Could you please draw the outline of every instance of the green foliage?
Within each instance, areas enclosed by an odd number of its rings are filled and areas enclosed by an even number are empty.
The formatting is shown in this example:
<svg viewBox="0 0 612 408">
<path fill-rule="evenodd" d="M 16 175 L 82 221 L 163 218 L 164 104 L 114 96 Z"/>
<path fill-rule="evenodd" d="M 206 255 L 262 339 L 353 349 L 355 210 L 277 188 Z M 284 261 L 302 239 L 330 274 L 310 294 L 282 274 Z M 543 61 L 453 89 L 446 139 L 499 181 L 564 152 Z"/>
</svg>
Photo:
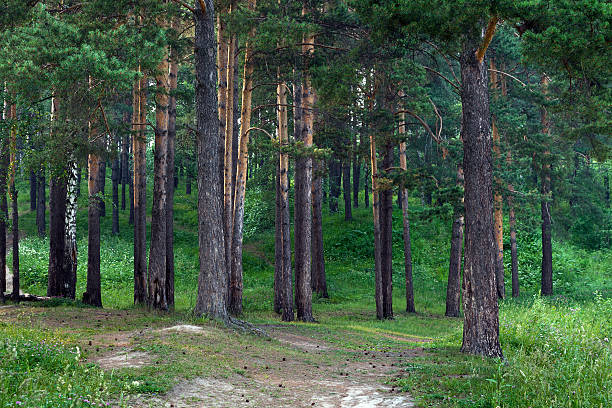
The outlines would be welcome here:
<svg viewBox="0 0 612 408">
<path fill-rule="evenodd" d="M 0 327 L 0 407 L 82 408 L 110 406 L 113 394 L 117 392 L 110 380 L 98 367 L 84 364 L 80 348 L 71 345 L 65 338 L 53 334 L 2 323 Z"/>
</svg>

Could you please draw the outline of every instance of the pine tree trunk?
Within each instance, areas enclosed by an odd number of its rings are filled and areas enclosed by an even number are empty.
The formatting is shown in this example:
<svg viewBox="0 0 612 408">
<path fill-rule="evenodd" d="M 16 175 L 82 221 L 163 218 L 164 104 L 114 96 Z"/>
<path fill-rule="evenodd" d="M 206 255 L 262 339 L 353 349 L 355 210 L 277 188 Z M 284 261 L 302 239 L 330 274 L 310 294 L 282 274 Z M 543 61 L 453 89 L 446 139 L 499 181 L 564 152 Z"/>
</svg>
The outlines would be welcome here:
<svg viewBox="0 0 612 408">
<path fill-rule="evenodd" d="M 289 156 L 287 150 L 289 142 L 288 137 L 288 129 L 286 88 L 286 84 L 283 82 L 277 86 L 278 116 L 278 123 L 280 152 L 279 156 L 279 202 L 278 206 L 279 216 L 280 252 L 280 278 L 279 287 L 282 316 L 283 321 L 294 321 L 291 257 L 290 224 L 289 191 Z M 301 100 L 301 96 L 297 97 Z M 299 108 L 296 109 L 301 112 Z"/>
<path fill-rule="evenodd" d="M 152 212 L 148 283 L 148 305 L 155 309 L 164 310 L 168 309 L 166 289 L 166 246 L 168 169 L 167 160 L 168 138 L 168 113 L 169 73 L 168 56 L 167 52 L 157 68 L 156 82 L 158 91 L 156 95 L 156 124 L 154 158 L 154 179 Z M 161 26 L 167 26 L 162 21 Z"/>
<path fill-rule="evenodd" d="M 224 80 L 226 83 L 226 88 L 223 93 L 223 103 L 227 106 L 224 110 L 223 124 L 219 131 L 224 141 L 223 152 L 223 172 L 222 171 L 223 183 L 224 217 L 225 247 L 226 265 L 232 265 L 232 246 L 234 207 L 236 163 L 233 158 L 234 148 L 234 105 L 235 95 L 234 91 L 235 85 L 235 68 L 236 42 L 236 36 L 232 35 L 229 42 L 225 41 L 224 48 L 224 55 L 225 63 L 222 71 L 223 79 L 219 80 L 220 85 Z M 234 8 L 233 2 L 230 7 L 232 12 Z"/>
<path fill-rule="evenodd" d="M 360 177 L 361 165 L 360 160 L 361 158 L 358 152 L 357 135 L 354 135 L 353 138 L 353 195 L 353 206 L 358 209 L 359 203 L 359 193 Z"/>
<path fill-rule="evenodd" d="M 83 303 L 102 308 L 101 293 L 100 260 L 100 217 L 101 199 L 99 195 L 101 191 L 101 158 L 94 153 L 90 153 L 88 158 L 89 170 L 89 177 L 88 186 L 89 196 L 88 219 L 88 254 L 87 277 L 86 291 L 83 295 Z M 92 128 L 91 134 L 95 135 L 95 128 Z"/>
<path fill-rule="evenodd" d="M 77 261 L 76 222 L 78 205 L 77 201 L 76 188 L 78 180 L 78 168 L 76 162 L 71 159 L 68 163 L 67 181 L 66 188 L 65 234 L 65 244 L 64 265 L 63 272 L 65 276 L 63 292 L 62 296 L 75 299 L 76 293 L 77 271 Z"/>
<path fill-rule="evenodd" d="M 67 189 L 67 181 L 65 177 L 52 177 L 50 187 L 50 248 L 48 280 L 47 296 L 53 296 L 70 297 L 70 293 L 65 289 L 69 287 L 70 281 L 69 272 L 66 268 L 67 263 L 65 259 L 66 255 L 66 211 L 68 202 Z"/>
<path fill-rule="evenodd" d="M 37 190 L 38 188 L 37 197 L 36 221 L 38 236 L 42 237 L 46 236 L 46 195 L 45 188 L 46 184 L 45 171 L 44 167 L 40 168 L 37 173 Z"/>
<path fill-rule="evenodd" d="M 460 311 L 461 272 L 462 251 L 463 241 L 464 217 L 462 211 L 456 209 L 453 215 L 454 221 L 452 225 L 452 230 L 449 263 L 449 270 L 447 286 L 446 303 L 446 310 L 445 315 L 449 317 L 459 317 Z M 457 182 L 458 186 L 463 187 L 464 181 L 463 170 L 460 164 L 457 167 Z"/>
<path fill-rule="evenodd" d="M 542 222 L 541 226 L 542 232 L 542 255 L 541 278 L 541 295 L 546 296 L 553 295 L 552 266 L 551 218 L 550 207 L 551 183 L 551 169 L 550 160 L 551 156 L 547 140 L 546 145 L 543 155 L 541 170 L 542 170 L 541 183 L 541 216 Z M 542 107 L 541 116 L 542 133 L 550 138 L 550 125 L 546 109 Z M 549 81 L 548 77 L 544 75 L 541 81 L 545 93 Z"/>
<path fill-rule="evenodd" d="M 322 212 L 322 170 L 321 172 L 322 163 L 318 160 L 314 160 L 313 165 L 312 206 L 312 256 L 312 270 L 311 275 L 313 291 L 323 298 L 329 298 L 327 290 L 323 241 Z"/>
<path fill-rule="evenodd" d="M 195 16 L 195 36 L 196 104 L 197 128 L 198 198 L 198 217 L 199 257 L 200 265 L 197 300 L 194 312 L 197 316 L 206 315 L 210 318 L 227 320 L 228 276 L 225 262 L 223 222 L 223 207 L 219 169 L 220 158 L 218 147 L 222 137 L 219 133 L 216 87 L 217 83 L 216 72 L 214 9 L 213 0 L 203 0 L 207 8 L 207 12 L 203 13 L 197 1 Z"/>
<path fill-rule="evenodd" d="M 12 126 L 10 130 L 9 149 L 9 181 L 9 193 L 12 203 L 12 226 L 11 230 L 12 236 L 12 259 L 13 277 L 12 300 L 16 302 L 20 301 L 20 282 L 19 259 L 19 230 L 18 197 L 18 193 L 15 182 L 17 166 L 17 134 L 16 127 Z M 11 103 L 9 113 L 9 119 L 17 120 L 16 105 Z"/>
<path fill-rule="evenodd" d="M 505 298 L 505 279 L 503 257 L 503 201 L 501 191 L 501 180 L 495 176 L 494 209 L 494 231 L 496 246 L 496 281 L 498 297 L 502 299 Z M 492 130 L 493 150 L 498 171 L 501 165 L 500 136 L 496 123 L 496 119 L 493 114 L 492 121 Z M 495 92 L 498 88 L 498 80 L 495 63 L 491 57 L 490 64 L 491 68 L 490 73 L 491 87 Z M 496 92 L 493 98 L 497 98 Z"/>
<path fill-rule="evenodd" d="M 380 194 L 380 201 L 381 257 L 381 271 L 383 304 L 383 317 L 388 319 L 393 318 L 392 291 L 392 223 L 393 201 L 393 190 L 386 188 Z M 383 162 L 383 168 L 387 169 L 393 166 L 393 146 L 388 142 L 384 149 Z"/>
<path fill-rule="evenodd" d="M 410 227 L 408 209 L 408 194 L 405 187 L 401 186 L 399 190 L 401 193 L 401 202 L 403 225 L 404 253 L 405 271 L 406 299 L 406 311 L 409 313 L 415 313 L 413 282 L 412 271 L 412 261 L 411 248 Z M 403 171 L 407 171 L 406 142 L 402 141 L 399 148 L 399 153 L 400 167 Z M 405 134 L 405 114 L 401 113 L 400 116 L 400 134 Z"/>
<path fill-rule="evenodd" d="M 351 174 L 350 176 L 351 168 L 351 162 L 350 157 L 343 159 L 342 170 L 343 196 L 344 200 L 345 214 L 345 221 L 349 221 L 352 220 L 352 214 L 351 191 Z"/>
<path fill-rule="evenodd" d="M 365 208 L 369 208 L 369 200 L 370 192 L 368 182 L 369 177 L 368 170 L 367 166 L 365 167 L 364 186 L 364 204 Z"/>
<path fill-rule="evenodd" d="M 461 93 L 463 116 L 462 138 L 464 147 L 463 167 L 465 180 L 465 259 L 463 285 L 464 322 L 462 352 L 501 358 L 502 352 L 499 341 L 499 328 L 497 294 L 495 279 L 496 263 L 495 244 L 493 230 L 493 206 L 491 136 L 487 68 L 483 61 L 477 58 L 476 51 L 481 41 L 479 37 L 472 36 L 464 40 L 464 46 L 460 59 L 462 84 Z"/>
<path fill-rule="evenodd" d="M 36 199 L 38 189 L 37 188 L 37 182 L 36 173 L 32 170 L 30 170 L 29 182 L 30 186 L 30 208 L 31 212 L 36 210 L 37 198 Z"/>
<path fill-rule="evenodd" d="M 174 196 L 176 185 L 174 181 L 178 179 L 175 173 L 175 161 L 176 119 L 176 97 L 174 94 L 177 88 L 178 74 L 178 55 L 174 48 L 172 51 L 172 59 L 170 63 L 169 83 L 170 89 L 170 93 L 168 109 L 168 140 L 167 163 L 167 199 L 166 222 L 166 295 L 169 308 L 174 308 L 175 300 L 175 281 L 174 248 Z M 173 26 L 176 30 L 178 24 L 174 21 Z"/>
<path fill-rule="evenodd" d="M 133 164 L 133 160 L 130 159 L 129 167 L 128 174 L 128 185 L 129 189 L 128 193 L 129 197 L 129 212 L 128 225 L 134 225 L 134 173 L 132 169 Z"/>
<path fill-rule="evenodd" d="M 112 235 L 119 235 L 119 193 L 120 171 L 121 173 L 120 164 L 120 160 L 118 156 L 113 162 L 111 169 L 112 191 Z"/>
<path fill-rule="evenodd" d="M 280 153 L 279 155 L 279 164 L 276 165 L 275 190 L 275 252 L 274 275 L 274 303 L 273 305 L 275 313 L 280 314 L 282 313 L 282 278 L 283 258 L 282 254 L 283 250 L 282 245 L 282 225 L 281 202 L 280 179 Z"/>
<path fill-rule="evenodd" d="M 296 283 L 295 297 L 298 320 L 308 322 L 315 321 L 312 312 L 311 261 L 312 193 L 312 157 L 303 155 L 296 158 L 295 179 L 294 222 L 295 279 Z M 305 148 L 310 148 L 313 144 L 313 137 L 315 92 L 311 84 L 310 75 L 306 66 L 302 79 L 303 79 L 301 90 L 302 94 L 301 101 L 302 105 L 302 126 L 299 138 Z M 304 37 L 302 52 L 307 58 L 314 52 L 314 36 L 309 35 Z M 301 14 L 306 14 L 305 7 Z"/>
<path fill-rule="evenodd" d="M 218 106 L 219 128 L 219 135 L 221 135 L 219 147 L 219 157 L 224 157 L 227 146 L 227 140 L 222 137 L 226 132 L 226 128 L 227 114 L 230 109 L 228 105 L 228 78 L 227 74 L 228 68 L 228 50 L 229 42 L 227 38 L 226 28 L 226 24 L 221 15 L 229 12 L 229 4 L 222 4 L 220 10 L 218 10 L 216 19 L 217 29 L 217 73 L 218 83 L 217 92 Z M 231 234 L 231 230 L 227 230 L 227 224 L 224 224 L 226 252 L 227 255 L 229 249 L 227 237 Z M 220 175 L 223 180 L 225 171 L 224 162 L 220 162 Z M 226 218 L 226 209 L 224 206 L 224 218 Z"/>
<path fill-rule="evenodd" d="M 246 187 L 248 164 L 248 154 L 249 132 L 251 120 L 251 105 L 253 81 L 253 68 L 251 41 L 255 34 L 254 26 L 249 33 L 249 39 L 246 45 L 242 95 L 242 107 L 238 154 L 238 168 L 236 176 L 235 195 L 235 201 L 232 225 L 231 266 L 229 289 L 229 312 L 233 315 L 242 314 L 243 273 L 242 260 L 242 248 L 245 192 Z M 248 0 L 249 10 L 254 10 L 256 5 L 255 0 Z"/>
<path fill-rule="evenodd" d="M 67 187 L 67 181 L 65 177 L 61 176 L 52 176 L 50 181 L 49 196 L 49 211 L 50 215 L 49 226 L 50 250 L 49 257 L 47 296 L 53 297 L 57 296 L 64 297 L 68 297 L 66 293 L 65 289 L 69 282 L 65 268 L 66 244 L 66 225 Z"/>
<path fill-rule="evenodd" d="M 6 237 L 7 227 L 7 218 L 6 216 L 8 203 L 7 200 L 7 186 L 6 182 L 0 182 L 0 300 L 4 301 L 4 292 L 6 292 L 6 277 L 7 265 L 6 261 L 7 245 Z M 7 180 L 8 166 L 8 144 L 6 140 L 2 140 L 0 143 L 0 180 Z M 6 110 L 6 101 L 5 103 L 5 112 Z"/>
<path fill-rule="evenodd" d="M 380 211 L 379 192 L 377 183 L 378 179 L 378 172 L 376 148 L 376 138 L 374 130 L 370 129 L 370 148 L 371 170 L 371 179 L 373 202 L 373 208 L 374 244 L 375 274 L 375 289 L 376 315 L 378 319 L 384 319 L 383 306 L 383 293 L 381 261 L 381 238 Z M 373 110 L 373 95 L 369 95 L 368 110 L 371 114 Z M 366 81 L 370 82 L 369 75 Z M 366 196 L 370 193 L 367 191 Z"/>
<path fill-rule="evenodd" d="M 144 77 L 135 83 L 133 98 L 133 143 L 134 165 L 134 179 L 133 183 L 134 197 L 134 304 L 144 304 L 147 298 L 146 275 L 147 275 L 146 254 L 146 137 L 146 91 L 147 79 Z"/>
</svg>

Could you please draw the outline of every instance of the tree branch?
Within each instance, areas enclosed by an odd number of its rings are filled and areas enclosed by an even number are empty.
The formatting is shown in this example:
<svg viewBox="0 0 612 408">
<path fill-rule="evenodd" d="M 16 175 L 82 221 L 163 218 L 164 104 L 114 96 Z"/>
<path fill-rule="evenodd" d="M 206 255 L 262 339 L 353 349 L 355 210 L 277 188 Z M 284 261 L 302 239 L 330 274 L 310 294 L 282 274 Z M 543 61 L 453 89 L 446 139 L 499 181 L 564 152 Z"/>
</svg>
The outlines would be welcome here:
<svg viewBox="0 0 612 408">
<path fill-rule="evenodd" d="M 184 1 L 178 0 L 172 0 L 173 2 L 186 8 L 190 11 L 195 14 L 196 12 L 196 10 L 192 7 L 183 2 Z M 205 11 L 205 7 L 204 5 L 204 9 Z"/>
<path fill-rule="evenodd" d="M 478 61 L 478 63 L 482 63 L 484 59 L 485 54 L 490 43 L 491 42 L 496 30 L 497 24 L 499 21 L 499 17 L 495 15 L 490 18 L 483 41 L 476 53 L 476 57 Z"/>
</svg>

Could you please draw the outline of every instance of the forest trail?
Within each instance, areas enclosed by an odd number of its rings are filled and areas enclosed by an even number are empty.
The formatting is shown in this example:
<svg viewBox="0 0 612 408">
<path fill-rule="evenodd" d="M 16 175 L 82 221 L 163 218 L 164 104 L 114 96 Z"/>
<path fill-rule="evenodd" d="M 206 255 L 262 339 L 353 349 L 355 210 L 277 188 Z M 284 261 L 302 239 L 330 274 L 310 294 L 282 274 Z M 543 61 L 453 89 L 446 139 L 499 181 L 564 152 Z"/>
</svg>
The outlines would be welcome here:
<svg viewBox="0 0 612 408">
<path fill-rule="evenodd" d="M 175 316 L 153 316 L 142 310 L 108 310 L 70 307 L 38 307 L 30 305 L 17 305 L 0 311 L 0 321 L 34 327 L 44 327 L 66 336 L 80 347 L 87 361 L 95 363 L 108 372 L 133 379 L 132 386 L 136 389 L 116 405 L 138 408 L 153 407 L 204 407 L 208 408 L 235 407 L 309 407 L 342 408 L 413 407 L 413 401 L 408 395 L 385 384 L 408 358 L 423 353 L 421 348 L 393 352 L 357 350 L 344 345 L 325 341 L 307 326 L 295 325 L 276 325 L 263 327 L 270 337 L 265 337 L 234 332 L 214 323 L 201 325 L 201 321 L 182 321 Z"/>
</svg>

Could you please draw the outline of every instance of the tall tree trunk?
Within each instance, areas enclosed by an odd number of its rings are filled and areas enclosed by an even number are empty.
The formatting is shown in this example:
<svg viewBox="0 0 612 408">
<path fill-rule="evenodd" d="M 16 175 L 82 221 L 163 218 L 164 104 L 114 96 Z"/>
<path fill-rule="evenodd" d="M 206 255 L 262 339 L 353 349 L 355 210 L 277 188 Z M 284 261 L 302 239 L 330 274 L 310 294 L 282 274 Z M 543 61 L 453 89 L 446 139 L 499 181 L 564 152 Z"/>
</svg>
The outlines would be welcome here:
<svg viewBox="0 0 612 408">
<path fill-rule="evenodd" d="M 168 136 L 168 113 L 169 73 L 168 56 L 167 52 L 158 66 L 158 73 L 156 77 L 157 88 L 156 101 L 156 121 L 154 163 L 154 180 L 149 263 L 148 286 L 148 303 L 150 307 L 161 310 L 168 310 L 166 290 L 166 247 L 168 167 L 167 162 Z M 167 26 L 162 21 L 161 26 Z"/>
<path fill-rule="evenodd" d="M 350 156 L 343 160 L 342 169 L 342 176 L 343 190 L 345 213 L 345 221 L 349 221 L 352 220 L 352 214 L 351 191 L 351 174 L 350 176 L 351 168 L 351 161 Z"/>
<path fill-rule="evenodd" d="M 242 107 L 238 156 L 238 166 L 235 189 L 235 202 L 232 225 L 231 266 L 229 289 L 229 312 L 234 315 L 239 315 L 242 311 L 243 274 L 242 261 L 242 246 L 243 232 L 244 204 L 248 164 L 248 152 L 249 132 L 251 120 L 251 105 L 253 82 L 253 68 L 251 41 L 255 34 L 255 26 L 249 32 L 249 39 L 246 45 L 242 97 Z M 256 0 L 248 0 L 248 6 L 250 10 L 254 10 L 256 6 Z"/>
<path fill-rule="evenodd" d="M 178 180 L 175 173 L 175 155 L 176 125 L 176 97 L 174 94 L 177 88 L 178 74 L 178 54 L 176 49 L 172 49 L 172 58 L 170 64 L 169 80 L 170 92 L 168 111 L 168 140 L 167 163 L 167 195 L 166 228 L 166 295 L 169 308 L 174 308 L 175 300 L 175 281 L 174 248 L 174 195 L 176 186 L 174 180 Z M 174 21 L 172 26 L 176 29 L 180 26 Z"/>
<path fill-rule="evenodd" d="M 36 199 L 38 189 L 37 188 L 37 181 L 36 174 L 34 170 L 30 170 L 29 182 L 30 186 L 30 208 L 31 212 L 36 210 L 37 198 Z"/>
<path fill-rule="evenodd" d="M 275 167 L 276 172 L 275 183 L 275 252 L 274 275 L 274 304 L 273 304 L 275 313 L 280 314 L 282 313 L 282 271 L 283 264 L 282 247 L 282 225 L 281 202 L 280 177 L 280 153 L 279 156 L 279 162 Z"/>
<path fill-rule="evenodd" d="M 128 193 L 129 197 L 129 212 L 128 225 L 134 225 L 134 173 L 132 169 L 133 164 L 133 160 L 130 159 L 128 174 L 128 185 L 129 189 Z"/>
<path fill-rule="evenodd" d="M 223 181 L 224 219 L 225 247 L 226 265 L 232 265 L 232 246 L 234 206 L 235 184 L 236 163 L 233 158 L 234 146 L 234 104 L 235 96 L 234 91 L 235 85 L 235 68 L 236 42 L 236 36 L 232 35 L 229 42 L 225 41 L 223 60 L 224 58 L 223 70 L 219 69 L 224 79 L 219 78 L 219 83 L 226 82 L 226 90 L 225 88 L 222 96 L 220 88 L 219 92 L 223 99 L 223 103 L 227 105 L 224 109 L 224 117 L 219 119 L 224 121 L 220 130 L 220 134 L 224 140 L 223 153 L 223 171 L 222 173 Z M 233 12 L 235 5 L 233 1 L 230 7 L 230 11 Z"/>
<path fill-rule="evenodd" d="M 494 208 L 494 231 L 496 246 L 496 282 L 498 297 L 502 299 L 505 298 L 505 290 L 503 254 L 503 203 L 501 191 L 501 181 L 499 177 L 495 177 Z M 500 135 L 496 123 L 496 119 L 494 115 L 492 117 L 492 129 L 493 151 L 495 155 L 495 160 L 498 171 L 501 167 Z M 498 97 L 496 92 L 498 88 L 498 78 L 495 64 L 492 57 L 489 62 L 491 67 L 490 74 L 491 87 L 494 91 L 494 98 Z"/>
<path fill-rule="evenodd" d="M 20 282 L 19 259 L 19 228 L 18 223 L 19 219 L 18 208 L 18 192 L 16 188 L 16 172 L 18 164 L 17 161 L 17 136 L 16 125 L 14 124 L 10 128 L 9 151 L 9 193 L 12 203 L 12 226 L 11 230 L 12 234 L 12 257 L 13 277 L 12 300 L 16 302 L 20 300 Z M 10 108 L 9 117 L 16 122 L 17 117 L 16 108 L 16 104 L 11 104 Z"/>
<path fill-rule="evenodd" d="M 119 193 L 120 173 L 121 172 L 120 165 L 120 158 L 118 157 L 113 160 L 111 170 L 112 192 L 112 235 L 119 235 Z"/>
<path fill-rule="evenodd" d="M 215 54 L 214 5 L 212 0 L 203 0 L 207 8 L 206 14 L 201 9 L 198 1 L 196 1 L 195 26 L 196 109 L 197 123 L 196 141 L 198 168 L 198 228 L 200 269 L 199 273 L 197 302 L 194 311 L 196 315 L 206 315 L 211 318 L 227 320 L 228 276 L 225 261 L 223 223 L 223 207 L 219 169 L 220 158 L 218 148 L 221 137 L 219 133 L 216 86 L 217 82 Z"/>
<path fill-rule="evenodd" d="M 217 89 L 219 128 L 219 135 L 221 135 L 219 146 L 219 157 L 224 157 L 227 144 L 227 140 L 224 141 L 223 136 L 226 132 L 226 128 L 227 114 L 230 109 L 227 98 L 228 94 L 228 79 L 227 75 L 228 67 L 228 49 L 229 43 L 227 37 L 226 24 L 223 18 L 222 14 L 228 14 L 230 8 L 230 4 L 221 4 L 221 9 L 218 11 L 216 19 L 217 31 L 217 71 L 218 85 Z M 224 177 L 224 163 L 220 161 L 220 173 L 222 180 Z M 226 230 L 226 235 L 225 244 L 227 253 L 228 247 L 227 236 L 228 232 Z M 226 209 L 224 207 L 224 218 Z"/>
<path fill-rule="evenodd" d="M 295 297 L 296 301 L 297 319 L 306 322 L 315 321 L 312 312 L 311 259 L 312 195 L 312 157 L 301 155 L 296 160 L 295 179 L 294 222 L 295 279 L 296 283 Z M 305 64 L 302 86 L 302 126 L 299 138 L 305 148 L 310 148 L 313 144 L 313 137 L 315 93 L 311 81 L 307 66 Z M 303 39 L 302 53 L 308 58 L 314 53 L 314 36 L 309 34 Z M 308 12 L 304 6 L 302 13 L 304 15 Z"/>
<path fill-rule="evenodd" d="M 64 265 L 63 272 L 65 277 L 63 290 L 64 290 L 63 296 L 74 299 L 76 295 L 77 269 L 77 250 L 76 231 L 77 211 L 78 207 L 76 190 L 78 179 L 78 165 L 72 158 L 68 163 L 66 187 L 65 222 L 65 228 Z"/>
<path fill-rule="evenodd" d="M 465 259 L 463 281 L 463 296 L 464 320 L 462 352 L 501 358 L 502 352 L 499 340 L 499 328 L 497 294 L 495 279 L 496 263 L 495 244 L 493 230 L 493 206 L 491 136 L 487 68 L 483 61 L 479 37 L 473 35 L 465 38 L 460 60 L 462 84 L 461 88 L 462 114 L 462 137 L 464 149 L 463 165 L 465 181 Z M 492 19 L 489 27 L 491 31 L 495 28 L 496 20 Z"/>
<path fill-rule="evenodd" d="M 542 237 L 542 255 L 541 278 L 541 294 L 544 296 L 549 296 L 553 294 L 552 266 L 551 218 L 550 207 L 551 183 L 551 163 L 550 165 L 551 156 L 548 139 L 546 140 L 542 160 L 541 193 L 542 197 L 541 201 Z M 549 138 L 550 136 L 550 124 L 545 106 L 541 110 L 541 118 L 542 134 Z M 545 93 L 548 86 L 549 80 L 547 76 L 543 75 L 541 83 Z"/>
<path fill-rule="evenodd" d="M 101 188 L 100 166 L 101 160 L 99 156 L 95 153 L 90 153 L 88 158 L 89 172 L 88 190 L 89 194 L 88 223 L 88 254 L 87 277 L 86 291 L 83 295 L 83 303 L 98 307 L 102 307 L 101 294 L 100 257 L 100 202 L 102 201 L 99 195 Z M 93 127 L 90 134 L 97 136 Z"/>
<path fill-rule="evenodd" d="M 240 65 L 235 62 L 237 57 L 239 46 L 238 37 L 235 37 L 234 64 L 234 78 L 232 83 L 233 93 L 233 107 L 232 148 L 232 174 L 231 178 L 233 187 L 232 188 L 232 198 L 231 209 L 235 208 L 236 179 L 238 167 L 238 153 L 240 129 L 240 119 L 241 113 L 239 103 L 241 90 L 238 85 L 240 81 Z M 232 217 L 232 224 L 233 222 L 233 215 Z"/>
<path fill-rule="evenodd" d="M 50 182 L 49 196 L 50 217 L 49 228 L 50 246 L 48 276 L 47 296 L 52 296 L 69 297 L 65 289 L 69 285 L 69 280 L 65 268 L 66 263 L 64 259 L 66 253 L 65 249 L 66 239 L 65 229 L 67 196 L 67 182 L 65 177 L 61 176 L 52 176 Z"/>
<path fill-rule="evenodd" d="M 279 146 L 280 146 L 279 163 L 279 200 L 278 209 L 279 213 L 280 253 L 280 264 L 281 262 L 279 290 L 283 321 L 294 321 L 291 257 L 289 192 L 289 156 L 287 150 L 289 146 L 288 131 L 286 83 L 282 82 L 277 86 L 278 118 Z M 301 118 L 301 110 L 296 106 L 296 110 L 300 112 Z M 301 96 L 297 97 L 301 100 Z"/>
<path fill-rule="evenodd" d="M 358 152 L 357 135 L 354 135 L 353 138 L 353 195 L 353 204 L 356 209 L 359 205 L 359 193 L 360 177 L 361 165 L 360 160 L 361 158 Z"/>
<path fill-rule="evenodd" d="M 146 89 L 147 81 L 146 76 L 135 83 L 133 98 L 133 143 L 134 165 L 134 179 L 133 183 L 134 197 L 134 304 L 144 304 L 147 298 L 146 275 L 147 277 L 146 252 L 146 142 Z"/>
<path fill-rule="evenodd" d="M 321 160 L 315 159 L 313 163 L 312 205 L 312 241 L 311 245 L 312 249 L 312 270 L 311 275 L 313 291 L 317 293 L 323 298 L 328 298 L 325 268 L 323 240 L 322 213 L 322 173 L 321 169 L 322 165 Z"/>
<path fill-rule="evenodd" d="M 406 299 L 406 311 L 409 313 L 415 313 L 413 282 L 412 271 L 411 241 L 410 234 L 410 227 L 408 209 L 408 193 L 404 185 L 399 188 L 401 198 L 401 202 L 403 225 L 404 253 L 405 271 Z M 407 171 L 406 142 L 402 141 L 399 147 L 399 155 L 400 167 L 403 171 Z M 401 135 L 406 135 L 405 113 L 401 113 L 399 117 L 400 123 L 399 130 Z"/>
<path fill-rule="evenodd" d="M 37 173 L 37 190 L 38 188 L 37 197 L 36 220 L 37 229 L 39 237 L 43 237 L 46 236 L 46 195 L 45 188 L 46 184 L 45 171 L 44 167 L 41 167 Z"/>
<path fill-rule="evenodd" d="M 393 201 L 393 189 L 387 188 L 380 193 L 380 202 L 381 256 L 381 271 L 383 304 L 383 318 L 393 318 L 392 291 L 392 223 Z M 387 169 L 393 166 L 393 148 L 389 141 L 384 148 L 383 163 L 383 168 Z"/>
<path fill-rule="evenodd" d="M 447 286 L 446 303 L 446 310 L 445 315 L 449 317 L 459 317 L 460 311 L 461 272 L 462 250 L 463 242 L 464 216 L 461 209 L 456 209 L 453 214 L 453 218 L 450 253 L 449 262 L 449 270 Z M 464 177 L 461 165 L 457 165 L 457 185 L 462 188 L 464 183 Z M 463 204 L 463 197 L 461 200 Z"/>
<path fill-rule="evenodd" d="M 7 218 L 6 216 L 8 203 L 7 202 L 7 182 L 6 184 L 8 169 L 8 144 L 6 140 L 2 140 L 0 143 L 0 297 L 3 302 L 4 300 L 4 292 L 6 292 L 6 276 L 7 266 L 6 262 L 7 244 L 6 238 L 7 226 Z M 6 112 L 7 108 L 5 103 L 4 111 Z M 6 115 L 3 111 L 3 116 Z"/>
<path fill-rule="evenodd" d="M 373 208 L 374 244 L 375 274 L 375 290 L 376 314 L 378 319 L 384 319 L 383 306 L 383 292 L 381 262 L 381 237 L 380 214 L 379 189 L 378 188 L 378 172 L 376 148 L 376 138 L 374 130 L 370 128 L 370 148 L 371 170 L 371 179 L 373 202 Z M 369 95 L 368 108 L 370 114 L 373 110 L 373 101 L 374 95 Z M 370 81 L 369 75 L 367 80 Z M 366 196 L 370 193 L 367 191 Z"/>
<path fill-rule="evenodd" d="M 368 178 L 369 174 L 368 169 L 366 164 L 365 170 L 364 183 L 364 204 L 365 208 L 369 208 L 369 200 L 370 192 L 368 182 Z"/>
</svg>

